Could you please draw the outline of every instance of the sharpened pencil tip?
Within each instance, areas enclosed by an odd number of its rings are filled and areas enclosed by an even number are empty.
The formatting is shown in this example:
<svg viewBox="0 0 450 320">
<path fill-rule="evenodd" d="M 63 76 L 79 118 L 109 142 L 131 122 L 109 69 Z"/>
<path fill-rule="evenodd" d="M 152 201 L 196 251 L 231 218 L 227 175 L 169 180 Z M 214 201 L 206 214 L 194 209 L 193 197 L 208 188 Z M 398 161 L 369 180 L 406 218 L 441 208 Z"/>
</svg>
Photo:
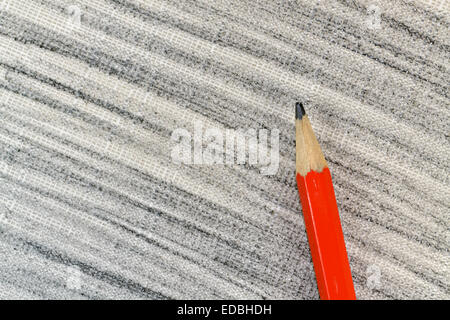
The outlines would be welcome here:
<svg viewBox="0 0 450 320">
<path fill-rule="evenodd" d="M 295 118 L 301 120 L 302 118 L 305 114 L 305 110 L 301 102 L 297 102 L 295 105 Z"/>
</svg>

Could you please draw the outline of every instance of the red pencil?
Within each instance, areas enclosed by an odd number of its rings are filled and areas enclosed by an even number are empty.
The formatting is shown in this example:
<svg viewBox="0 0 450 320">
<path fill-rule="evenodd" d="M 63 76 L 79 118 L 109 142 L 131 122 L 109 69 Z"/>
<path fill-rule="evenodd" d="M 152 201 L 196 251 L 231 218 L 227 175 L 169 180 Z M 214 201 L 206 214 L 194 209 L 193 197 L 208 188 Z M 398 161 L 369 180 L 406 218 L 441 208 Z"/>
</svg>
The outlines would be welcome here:
<svg viewBox="0 0 450 320">
<path fill-rule="evenodd" d="M 327 164 L 304 109 L 301 103 L 296 103 L 296 176 L 306 229 L 316 276 L 319 293 L 322 300 L 352 300 L 356 299 L 352 278 L 336 201 L 331 176 Z"/>
</svg>

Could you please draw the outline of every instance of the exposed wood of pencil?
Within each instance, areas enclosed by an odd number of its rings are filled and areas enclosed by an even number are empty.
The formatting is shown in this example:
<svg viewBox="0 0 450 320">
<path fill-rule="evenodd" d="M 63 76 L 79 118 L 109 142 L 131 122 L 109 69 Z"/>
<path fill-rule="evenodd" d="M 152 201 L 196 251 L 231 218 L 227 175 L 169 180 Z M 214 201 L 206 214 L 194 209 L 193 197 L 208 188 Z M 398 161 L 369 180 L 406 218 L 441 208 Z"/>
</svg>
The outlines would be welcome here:
<svg viewBox="0 0 450 320">
<path fill-rule="evenodd" d="M 321 299 L 356 299 L 341 225 L 330 172 L 319 144 L 315 136 L 308 118 L 301 104 L 296 104 L 296 176 L 311 253 L 315 271 L 318 288 Z"/>
<path fill-rule="evenodd" d="M 308 116 L 304 114 L 301 119 L 296 118 L 296 172 L 303 176 L 312 170 L 320 173 L 327 165 L 327 164 L 319 144 L 311 126 Z"/>
</svg>

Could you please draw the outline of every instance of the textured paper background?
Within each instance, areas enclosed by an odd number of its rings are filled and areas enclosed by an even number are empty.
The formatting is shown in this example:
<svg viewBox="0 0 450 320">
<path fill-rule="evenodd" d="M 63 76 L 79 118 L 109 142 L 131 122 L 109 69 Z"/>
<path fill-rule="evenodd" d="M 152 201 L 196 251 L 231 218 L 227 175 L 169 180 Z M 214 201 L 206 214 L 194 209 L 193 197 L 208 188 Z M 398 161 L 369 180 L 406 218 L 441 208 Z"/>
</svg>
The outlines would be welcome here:
<svg viewBox="0 0 450 320">
<path fill-rule="evenodd" d="M 447 1 L 270 1 L 0 0 L 0 298 L 91 299 L 237 298 L 316 299 L 318 295 L 295 182 L 294 102 L 303 101 L 332 171 L 358 299 L 449 299 L 449 96 L 449 13 Z M 171 133 L 179 127 L 192 131 L 195 120 L 215 129 L 280 129 L 280 166 L 275 176 L 264 176 L 253 166 L 176 165 L 171 158 Z"/>
</svg>

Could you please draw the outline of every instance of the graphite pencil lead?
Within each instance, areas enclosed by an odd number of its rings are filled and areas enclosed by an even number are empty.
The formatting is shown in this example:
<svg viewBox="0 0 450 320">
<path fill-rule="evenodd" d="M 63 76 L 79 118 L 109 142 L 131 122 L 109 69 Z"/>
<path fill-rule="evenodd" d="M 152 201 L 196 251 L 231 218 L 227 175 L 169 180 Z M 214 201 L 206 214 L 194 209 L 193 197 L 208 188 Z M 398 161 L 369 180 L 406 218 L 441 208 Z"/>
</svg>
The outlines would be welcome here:
<svg viewBox="0 0 450 320">
<path fill-rule="evenodd" d="M 305 110 L 301 102 L 297 102 L 295 106 L 295 118 L 301 120 L 302 118 L 305 114 Z"/>
</svg>

